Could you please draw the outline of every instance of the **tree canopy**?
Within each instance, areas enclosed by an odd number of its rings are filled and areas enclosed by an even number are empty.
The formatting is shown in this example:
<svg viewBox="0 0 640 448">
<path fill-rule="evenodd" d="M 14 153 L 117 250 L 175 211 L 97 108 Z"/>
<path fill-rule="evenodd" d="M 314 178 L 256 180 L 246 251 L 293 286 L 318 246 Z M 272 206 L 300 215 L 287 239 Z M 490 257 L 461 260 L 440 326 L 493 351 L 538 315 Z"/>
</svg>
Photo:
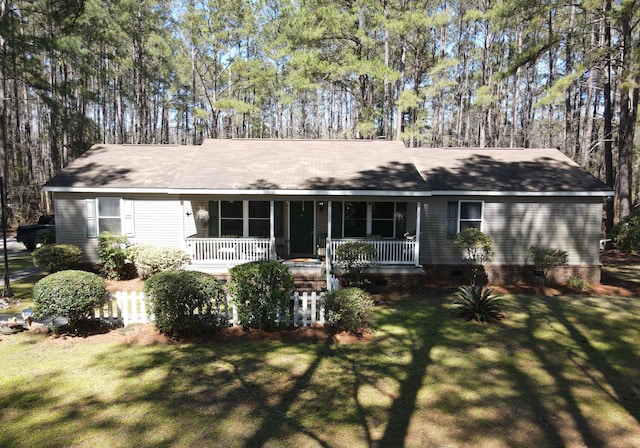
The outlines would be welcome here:
<svg viewBox="0 0 640 448">
<path fill-rule="evenodd" d="M 547 0 L 232 0 L 0 0 L 0 160 L 7 189 L 12 223 L 24 222 L 51 206 L 39 186 L 95 143 L 162 143 L 197 144 L 206 138 L 370 138 L 403 139 L 407 145 L 428 148 L 443 146 L 502 147 L 557 147 L 617 191 L 608 213 L 609 225 L 629 214 L 638 199 L 638 165 L 635 155 L 638 94 L 640 79 L 640 0 L 551 1 Z"/>
</svg>

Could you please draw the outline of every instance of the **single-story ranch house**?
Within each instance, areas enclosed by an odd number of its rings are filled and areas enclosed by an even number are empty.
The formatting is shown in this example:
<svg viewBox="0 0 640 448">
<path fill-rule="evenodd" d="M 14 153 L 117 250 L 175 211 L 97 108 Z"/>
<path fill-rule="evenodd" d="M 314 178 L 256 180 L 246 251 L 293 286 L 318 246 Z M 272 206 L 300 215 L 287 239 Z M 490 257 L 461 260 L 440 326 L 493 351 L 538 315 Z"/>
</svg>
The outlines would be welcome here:
<svg viewBox="0 0 640 448">
<path fill-rule="evenodd" d="M 565 281 L 572 274 L 594 283 L 600 280 L 599 248 L 603 203 L 614 192 L 556 149 L 406 148 L 400 141 L 235 139 L 231 140 L 205 140 L 202 145 L 95 145 L 43 186 L 54 197 L 57 241 L 81 246 L 87 262 L 97 263 L 97 237 L 102 230 L 126 234 L 131 244 L 146 243 L 183 249 L 191 256 L 191 268 L 224 277 L 232 265 L 258 259 L 282 259 L 313 283 L 324 285 L 329 278 L 337 246 L 348 240 L 365 240 L 375 245 L 378 254 L 373 276 L 376 286 L 393 288 L 414 288 L 431 280 L 449 280 L 463 274 L 462 254 L 452 243 L 459 230 L 475 226 L 492 237 L 496 255 L 485 271 L 490 282 L 512 282 L 534 274 L 525 257 L 530 244 L 567 250 L 570 265 L 555 271 L 556 280 Z"/>
</svg>

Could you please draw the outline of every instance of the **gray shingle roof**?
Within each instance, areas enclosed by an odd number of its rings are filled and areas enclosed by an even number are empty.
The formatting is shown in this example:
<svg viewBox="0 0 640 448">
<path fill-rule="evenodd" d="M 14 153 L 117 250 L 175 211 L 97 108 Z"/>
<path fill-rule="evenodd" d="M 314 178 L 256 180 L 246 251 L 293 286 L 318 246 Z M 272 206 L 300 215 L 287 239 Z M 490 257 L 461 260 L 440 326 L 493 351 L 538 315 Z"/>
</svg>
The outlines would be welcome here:
<svg viewBox="0 0 640 448">
<path fill-rule="evenodd" d="M 47 190 L 119 189 L 182 190 L 254 190 L 337 191 L 351 190 L 402 192 L 448 191 L 561 192 L 607 192 L 608 188 L 555 149 L 459 149 L 407 148 L 400 142 L 345 140 L 207 140 L 200 146 L 150 145 L 96 145 L 44 185 Z"/>
</svg>

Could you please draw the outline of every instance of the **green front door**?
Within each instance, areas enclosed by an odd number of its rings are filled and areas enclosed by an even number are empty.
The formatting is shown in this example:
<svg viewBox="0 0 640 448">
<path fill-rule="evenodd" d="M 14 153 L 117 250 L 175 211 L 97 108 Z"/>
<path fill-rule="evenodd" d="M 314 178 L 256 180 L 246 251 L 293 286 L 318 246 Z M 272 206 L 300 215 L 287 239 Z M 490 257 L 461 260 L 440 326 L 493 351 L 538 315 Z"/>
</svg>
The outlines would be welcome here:
<svg viewBox="0 0 640 448">
<path fill-rule="evenodd" d="M 312 256 L 314 252 L 314 243 L 313 239 L 314 227 L 314 201 L 290 201 L 290 254 L 297 256 Z"/>
</svg>

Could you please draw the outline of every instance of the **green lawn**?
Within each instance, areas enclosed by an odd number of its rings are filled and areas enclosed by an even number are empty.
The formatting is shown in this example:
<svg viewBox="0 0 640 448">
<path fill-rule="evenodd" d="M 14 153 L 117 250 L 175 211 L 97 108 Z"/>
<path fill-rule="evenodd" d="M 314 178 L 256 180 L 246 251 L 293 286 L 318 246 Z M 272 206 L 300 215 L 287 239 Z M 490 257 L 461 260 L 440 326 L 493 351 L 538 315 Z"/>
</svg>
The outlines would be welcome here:
<svg viewBox="0 0 640 448">
<path fill-rule="evenodd" d="M 376 307 L 376 333 L 371 341 L 352 344 L 288 343 L 271 341 L 215 342 L 199 344 L 151 345 L 69 339 L 53 341 L 43 336 L 24 334 L 4 337 L 0 344 L 1 373 L 0 378 L 0 446 L 23 447 L 181 447 L 185 446 L 248 447 L 461 447 L 640 447 L 640 301 L 634 298 L 511 296 L 505 297 L 506 321 L 486 326 L 451 318 L 446 295 L 440 297 L 406 297 Z"/>
<path fill-rule="evenodd" d="M 32 297 L 32 290 L 35 283 L 47 274 L 41 273 L 16 281 L 11 281 L 10 286 L 14 299 L 21 301 L 16 305 L 8 309 L 2 310 L 2 313 L 19 313 L 25 308 L 33 306 Z M 20 253 L 22 254 L 12 256 L 8 258 L 9 272 L 13 274 L 21 270 L 34 267 L 32 253 Z M 1 272 L 4 273 L 4 265 L 3 263 Z"/>
</svg>

